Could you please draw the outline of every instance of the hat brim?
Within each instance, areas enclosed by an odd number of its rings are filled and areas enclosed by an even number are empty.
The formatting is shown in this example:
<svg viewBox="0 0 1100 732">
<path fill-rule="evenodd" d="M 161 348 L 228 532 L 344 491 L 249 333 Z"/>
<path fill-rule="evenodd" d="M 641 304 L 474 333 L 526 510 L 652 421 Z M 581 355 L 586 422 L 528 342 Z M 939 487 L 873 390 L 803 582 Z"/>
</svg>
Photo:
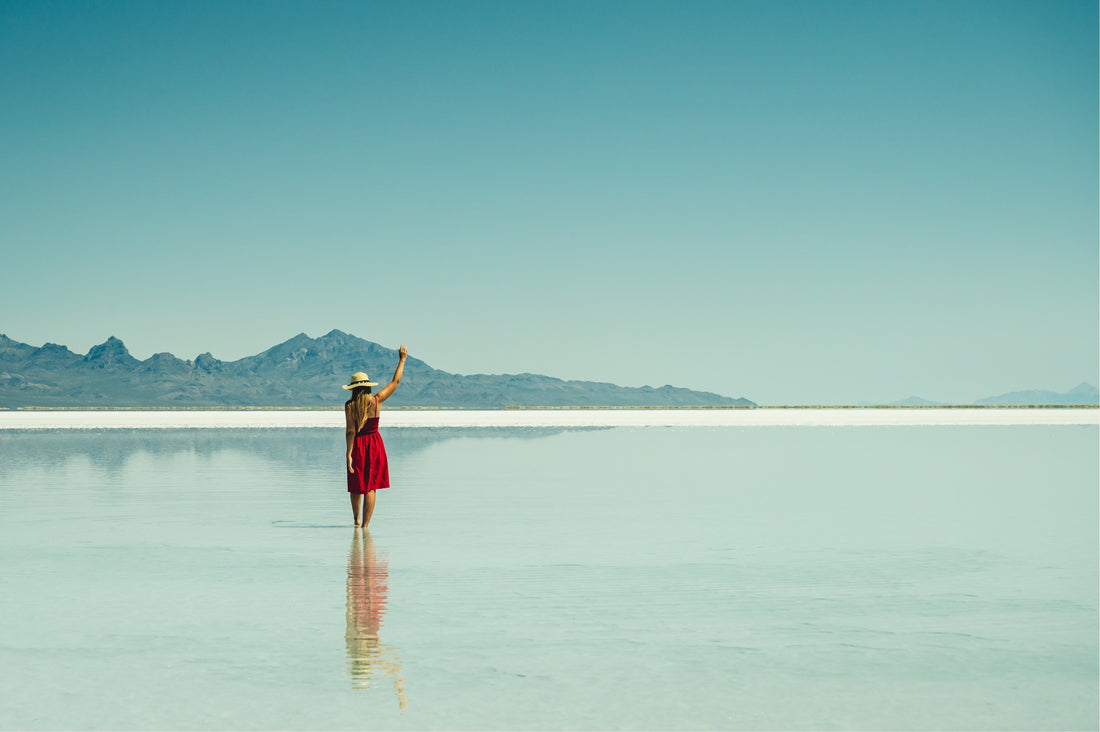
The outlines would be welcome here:
<svg viewBox="0 0 1100 732">
<path fill-rule="evenodd" d="M 346 390 L 352 390 L 355 388 L 370 386 L 376 386 L 379 384 L 376 382 L 368 382 L 354 382 L 350 385 L 343 385 L 342 388 Z"/>
</svg>

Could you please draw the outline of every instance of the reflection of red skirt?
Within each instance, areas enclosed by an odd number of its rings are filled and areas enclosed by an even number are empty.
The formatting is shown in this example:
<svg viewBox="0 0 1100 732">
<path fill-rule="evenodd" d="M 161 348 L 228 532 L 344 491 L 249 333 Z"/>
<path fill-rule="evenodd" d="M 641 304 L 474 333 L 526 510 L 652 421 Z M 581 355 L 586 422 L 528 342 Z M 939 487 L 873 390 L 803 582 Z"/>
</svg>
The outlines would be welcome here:
<svg viewBox="0 0 1100 732">
<path fill-rule="evenodd" d="M 361 494 L 389 487 L 388 461 L 383 441 L 378 431 L 378 418 L 370 418 L 360 433 L 356 435 L 352 450 L 352 464 L 356 472 L 347 474 L 348 492 Z"/>
</svg>

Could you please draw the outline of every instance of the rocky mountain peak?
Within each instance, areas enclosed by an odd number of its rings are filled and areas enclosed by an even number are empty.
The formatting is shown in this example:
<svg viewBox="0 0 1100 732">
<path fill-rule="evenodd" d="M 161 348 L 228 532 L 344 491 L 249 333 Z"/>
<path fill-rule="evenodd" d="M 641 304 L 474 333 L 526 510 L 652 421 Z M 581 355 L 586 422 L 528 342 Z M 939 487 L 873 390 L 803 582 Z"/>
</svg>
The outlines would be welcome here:
<svg viewBox="0 0 1100 732">
<path fill-rule="evenodd" d="M 27 355 L 36 350 L 32 347 L 9 338 L 6 335 L 0 334 L 0 352 L 6 353 L 17 357 Z"/>
<path fill-rule="evenodd" d="M 111 335 L 104 343 L 92 347 L 83 360 L 93 368 L 101 368 L 120 367 L 131 368 L 139 363 L 130 353 L 122 341 Z"/>
<path fill-rule="evenodd" d="M 206 352 L 196 357 L 194 363 L 196 368 L 206 372 L 212 372 L 221 368 L 223 362 L 216 358 L 209 352 Z"/>
</svg>

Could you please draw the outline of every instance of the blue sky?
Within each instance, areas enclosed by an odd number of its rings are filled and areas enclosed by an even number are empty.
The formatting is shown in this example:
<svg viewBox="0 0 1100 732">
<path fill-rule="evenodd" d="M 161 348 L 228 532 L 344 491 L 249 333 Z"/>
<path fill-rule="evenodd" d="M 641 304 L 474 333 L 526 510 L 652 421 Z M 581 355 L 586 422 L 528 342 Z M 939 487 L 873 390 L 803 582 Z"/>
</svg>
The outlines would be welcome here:
<svg viewBox="0 0 1100 732">
<path fill-rule="evenodd" d="M 1100 372 L 1097 5 L 1090 2 L 860 2 L 22 3 L 0 3 L 0 332 L 33 345 L 58 341 L 81 353 L 114 333 L 141 359 L 159 351 L 239 359 L 303 331 L 316 337 L 336 327 L 394 348 L 400 341 L 433 366 L 462 373 L 532 372 L 632 385 L 669 383 L 772 403 L 877 402 L 918 396 L 960 402 L 1025 387 L 1065 390 Z"/>
</svg>

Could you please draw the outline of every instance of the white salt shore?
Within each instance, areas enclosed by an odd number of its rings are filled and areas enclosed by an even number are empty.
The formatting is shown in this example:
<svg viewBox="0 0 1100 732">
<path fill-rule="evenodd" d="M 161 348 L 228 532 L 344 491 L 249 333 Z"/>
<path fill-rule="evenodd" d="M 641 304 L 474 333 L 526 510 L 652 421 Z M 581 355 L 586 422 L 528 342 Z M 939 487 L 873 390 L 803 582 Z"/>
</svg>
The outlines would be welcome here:
<svg viewBox="0 0 1100 732">
<path fill-rule="evenodd" d="M 833 408 L 675 409 L 534 409 L 512 410 L 383 410 L 382 426 L 401 427 L 642 427 L 819 426 L 1054 425 L 1100 425 L 1100 408 L 923 408 L 919 409 Z M 343 413 L 337 410 L 288 410 L 146 411 L 0 410 L 0 430 L 54 429 L 309 428 L 343 428 Z"/>
</svg>

